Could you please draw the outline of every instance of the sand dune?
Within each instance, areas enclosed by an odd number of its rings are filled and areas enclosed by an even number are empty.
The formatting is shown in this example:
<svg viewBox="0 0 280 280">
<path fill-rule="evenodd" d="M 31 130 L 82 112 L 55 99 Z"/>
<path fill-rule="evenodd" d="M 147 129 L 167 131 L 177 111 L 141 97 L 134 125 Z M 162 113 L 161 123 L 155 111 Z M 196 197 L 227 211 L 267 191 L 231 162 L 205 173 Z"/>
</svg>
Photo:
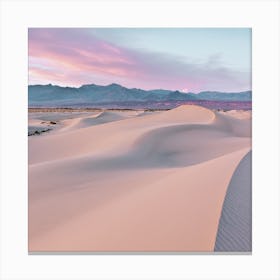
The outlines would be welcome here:
<svg viewBox="0 0 280 280">
<path fill-rule="evenodd" d="M 63 131 L 63 132 L 83 128 L 89 127 L 106 123 L 113 122 L 127 118 L 131 117 L 136 116 L 135 112 L 129 112 L 131 111 L 125 112 L 116 112 L 104 111 L 89 116 L 87 117 L 83 117 L 77 118 L 73 121 L 74 120 L 67 120 L 63 123 L 65 127 L 60 130 L 60 132 Z"/>
<path fill-rule="evenodd" d="M 252 212 L 251 177 L 251 162 L 252 160 L 251 153 L 248 153 L 242 160 L 235 171 L 228 187 L 221 214 L 215 245 L 215 251 L 230 252 L 251 252 L 252 248 Z"/>
<path fill-rule="evenodd" d="M 56 133 L 29 138 L 29 250 L 34 251 L 196 251 L 213 251 L 220 217 L 227 188 L 234 172 L 240 161 L 251 148 L 250 131 L 250 118 L 240 118 L 235 114 L 218 113 L 198 106 L 185 105 L 169 111 L 148 114 L 109 112 L 76 118 L 63 123 L 64 127 Z"/>
<path fill-rule="evenodd" d="M 45 135 L 46 138 L 34 137 L 29 140 L 29 163 L 31 164 L 44 161 L 60 159 L 66 157 L 81 156 L 81 154 L 87 155 L 90 153 L 97 153 L 105 149 L 114 153 L 123 149 L 126 151 L 144 133 L 156 128 L 164 127 L 181 124 L 210 123 L 215 117 L 213 112 L 204 108 L 196 106 L 189 106 L 185 105 L 170 111 L 163 112 L 152 115 L 146 115 L 131 119 L 125 119 L 120 122 L 111 122 L 96 126 L 91 126 L 78 131 L 72 130 L 67 130 L 64 134 L 50 135 Z M 77 124 L 74 118 L 68 125 Z"/>
</svg>

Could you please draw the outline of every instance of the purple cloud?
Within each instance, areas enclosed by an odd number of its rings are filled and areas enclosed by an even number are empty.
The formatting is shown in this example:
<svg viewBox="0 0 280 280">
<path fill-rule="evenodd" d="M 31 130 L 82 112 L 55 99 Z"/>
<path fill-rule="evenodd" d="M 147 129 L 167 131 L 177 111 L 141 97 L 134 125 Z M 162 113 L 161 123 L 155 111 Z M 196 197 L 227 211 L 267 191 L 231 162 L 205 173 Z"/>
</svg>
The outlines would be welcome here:
<svg viewBox="0 0 280 280">
<path fill-rule="evenodd" d="M 204 90 L 239 91 L 250 89 L 250 73 L 244 73 L 232 70 L 221 64 L 221 54 L 216 54 L 209 58 L 208 62 L 202 63 L 187 62 L 185 58 L 172 56 L 168 54 L 134 50 L 118 46 L 95 37 L 88 29 L 61 29 L 57 28 L 45 29 L 40 28 L 36 29 L 29 29 L 29 84 L 40 83 L 44 84 L 51 83 L 62 85 L 77 86 L 88 83 L 107 84 L 114 82 L 129 87 L 136 87 L 146 89 L 162 88 L 174 90 L 180 90 L 185 89 L 196 92 Z"/>
</svg>

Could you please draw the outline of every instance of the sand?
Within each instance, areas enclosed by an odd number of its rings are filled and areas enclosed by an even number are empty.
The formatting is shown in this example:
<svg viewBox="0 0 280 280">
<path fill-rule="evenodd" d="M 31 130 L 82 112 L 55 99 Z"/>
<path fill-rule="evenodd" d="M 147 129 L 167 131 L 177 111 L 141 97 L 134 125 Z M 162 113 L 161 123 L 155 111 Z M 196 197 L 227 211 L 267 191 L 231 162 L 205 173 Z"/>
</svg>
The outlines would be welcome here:
<svg viewBox="0 0 280 280">
<path fill-rule="evenodd" d="M 60 125 L 52 131 L 41 135 L 29 137 L 29 251 L 104 251 L 108 252 L 123 251 L 131 252 L 194 251 L 212 252 L 214 249 L 221 215 L 227 190 L 234 172 L 242 159 L 251 149 L 251 120 L 248 113 L 240 112 L 215 112 L 195 105 L 184 105 L 169 111 L 147 113 L 138 111 L 110 112 L 112 111 L 96 112 L 60 120 Z"/>
<path fill-rule="evenodd" d="M 252 185 L 251 169 L 252 163 L 252 157 L 250 151 L 242 160 L 236 169 L 229 184 L 223 206 L 218 229 L 215 246 L 215 251 L 222 252 L 252 252 Z"/>
</svg>

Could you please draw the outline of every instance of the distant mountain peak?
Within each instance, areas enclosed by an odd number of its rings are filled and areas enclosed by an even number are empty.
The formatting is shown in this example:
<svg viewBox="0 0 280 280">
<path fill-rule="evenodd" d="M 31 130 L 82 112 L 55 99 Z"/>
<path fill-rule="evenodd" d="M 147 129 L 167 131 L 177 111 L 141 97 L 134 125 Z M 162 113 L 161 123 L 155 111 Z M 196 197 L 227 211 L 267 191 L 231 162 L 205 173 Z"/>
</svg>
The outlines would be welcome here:
<svg viewBox="0 0 280 280">
<path fill-rule="evenodd" d="M 124 88 L 124 87 L 116 83 L 112 83 L 107 86 L 109 87 L 113 87 Z"/>
<path fill-rule="evenodd" d="M 80 86 L 79 88 L 87 88 L 95 87 L 99 86 L 93 83 L 90 84 L 85 84 Z"/>
<path fill-rule="evenodd" d="M 44 85 L 30 85 L 28 88 L 28 98 L 30 106 L 45 106 L 55 104 L 55 106 L 70 106 L 74 104 L 115 104 L 125 102 L 169 102 L 201 100 L 218 101 L 252 101 L 252 92 L 250 91 L 234 93 L 229 93 L 213 91 L 206 91 L 195 94 L 191 93 L 184 93 L 177 90 L 165 90 L 163 89 L 147 90 L 131 88 L 127 88 L 113 82 L 112 84 L 104 86 L 93 84 L 87 84 L 80 87 L 64 87 L 50 84 Z"/>
</svg>

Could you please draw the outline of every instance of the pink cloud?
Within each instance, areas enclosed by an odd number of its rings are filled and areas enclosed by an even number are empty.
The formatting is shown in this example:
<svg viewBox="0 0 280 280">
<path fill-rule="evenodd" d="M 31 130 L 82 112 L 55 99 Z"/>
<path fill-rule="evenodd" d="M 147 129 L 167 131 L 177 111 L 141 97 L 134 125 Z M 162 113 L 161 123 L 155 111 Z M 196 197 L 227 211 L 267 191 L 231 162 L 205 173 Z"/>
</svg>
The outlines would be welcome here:
<svg viewBox="0 0 280 280">
<path fill-rule="evenodd" d="M 212 58 L 211 63 L 200 64 L 188 63 L 179 57 L 171 57 L 170 55 L 131 50 L 112 44 L 93 36 L 88 29 L 29 29 L 29 83 L 53 83 L 63 85 L 79 86 L 86 83 L 107 84 L 114 82 L 119 83 L 128 87 L 137 87 L 145 89 L 160 88 L 171 89 L 173 90 L 178 89 L 187 88 L 191 91 L 212 90 L 246 90 L 250 84 L 250 74 L 233 71 L 222 66 Z"/>
</svg>

